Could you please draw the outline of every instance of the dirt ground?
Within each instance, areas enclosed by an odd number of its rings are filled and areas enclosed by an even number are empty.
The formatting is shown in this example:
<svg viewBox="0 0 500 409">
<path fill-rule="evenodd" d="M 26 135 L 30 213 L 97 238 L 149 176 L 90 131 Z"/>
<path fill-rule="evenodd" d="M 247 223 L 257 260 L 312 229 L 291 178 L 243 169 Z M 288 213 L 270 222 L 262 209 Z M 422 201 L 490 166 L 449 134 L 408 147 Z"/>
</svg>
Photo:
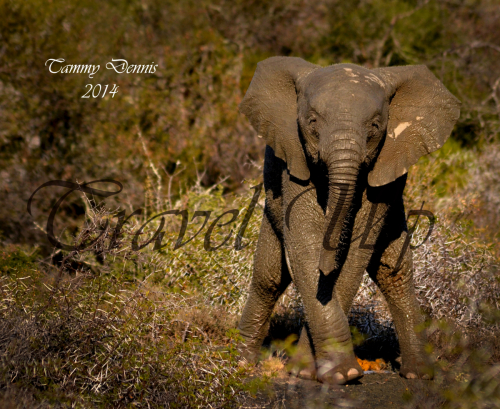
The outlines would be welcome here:
<svg viewBox="0 0 500 409">
<path fill-rule="evenodd" d="M 361 408 L 365 409 L 394 408 L 403 408 L 408 405 L 403 396 L 409 396 L 410 383 L 420 382 L 425 383 L 430 381 L 407 380 L 401 377 L 395 372 L 378 373 L 368 372 L 364 377 L 352 384 L 341 386 L 327 386 L 318 382 L 291 377 L 280 377 L 274 380 L 272 386 L 267 392 L 263 392 L 246 402 L 242 408 L 298 408 L 302 409 L 325 408 Z"/>
</svg>

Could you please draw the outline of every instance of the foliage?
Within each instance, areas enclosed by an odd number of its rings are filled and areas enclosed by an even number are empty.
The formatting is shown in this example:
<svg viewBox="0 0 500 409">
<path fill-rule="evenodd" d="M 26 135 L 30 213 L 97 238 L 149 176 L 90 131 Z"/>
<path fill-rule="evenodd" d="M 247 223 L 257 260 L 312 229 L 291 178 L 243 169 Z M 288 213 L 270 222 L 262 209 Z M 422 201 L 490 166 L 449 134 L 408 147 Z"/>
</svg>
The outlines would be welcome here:
<svg viewBox="0 0 500 409">
<path fill-rule="evenodd" d="M 257 62 L 271 55 L 295 55 L 322 64 L 353 62 L 371 67 L 402 64 L 426 64 L 463 103 L 461 116 L 453 138 L 468 146 L 495 139 L 499 129 L 498 105 L 500 35 L 497 22 L 499 10 L 491 0 L 446 2 L 423 0 L 358 0 L 350 3 L 325 0 L 318 2 L 272 0 L 233 1 L 219 0 L 161 2 L 157 0 L 129 1 L 119 0 L 98 5 L 90 0 L 75 3 L 67 0 L 18 2 L 1 0 L 0 14 L 7 17 L 0 22 L 0 39 L 5 46 L 0 56 L 0 147 L 1 188 L 0 229 L 10 243 L 43 243 L 41 230 L 32 228 L 32 220 L 25 212 L 25 201 L 38 186 L 50 179 L 89 181 L 111 176 L 127 186 L 127 198 L 115 198 L 118 205 L 140 206 L 148 169 L 144 146 L 163 177 L 165 189 L 169 177 L 182 170 L 182 175 L 174 179 L 169 194 L 178 198 L 179 187 L 192 185 L 201 173 L 203 186 L 208 187 L 224 178 L 224 190 L 238 190 L 243 179 L 257 177 L 263 156 L 262 145 L 243 116 L 238 114 L 238 106 L 252 76 Z M 50 74 L 45 63 L 50 58 L 64 58 L 68 64 L 100 64 L 100 70 L 92 79 L 83 74 Z M 123 58 L 132 64 L 159 64 L 154 74 L 118 74 L 104 67 L 113 58 Z M 119 90 L 115 97 L 80 99 L 89 84 L 118 84 Z M 40 192 L 36 209 L 45 214 L 51 205 L 51 195 Z M 79 210 L 64 204 L 63 209 L 69 222 Z M 45 245 L 40 251 L 47 256 L 51 249 Z"/>
</svg>

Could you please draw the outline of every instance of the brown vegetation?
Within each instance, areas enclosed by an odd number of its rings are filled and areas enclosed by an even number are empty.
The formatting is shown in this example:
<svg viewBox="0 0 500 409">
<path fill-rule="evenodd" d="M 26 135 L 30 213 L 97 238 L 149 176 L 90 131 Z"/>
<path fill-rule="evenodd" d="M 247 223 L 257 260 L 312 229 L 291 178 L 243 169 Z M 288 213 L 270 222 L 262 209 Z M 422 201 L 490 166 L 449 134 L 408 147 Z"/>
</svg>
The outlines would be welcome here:
<svg viewBox="0 0 500 409">
<path fill-rule="evenodd" d="M 244 250 L 234 249 L 234 238 L 262 171 L 263 144 L 237 109 L 258 61 L 273 55 L 294 55 L 322 65 L 348 61 L 369 67 L 425 63 L 462 102 L 462 114 L 451 138 L 441 150 L 421 160 L 410 170 L 405 196 L 406 209 L 430 209 L 438 217 L 431 238 L 414 250 L 415 282 L 422 308 L 428 316 L 429 353 L 435 363 L 436 381 L 428 387 L 415 387 L 411 394 L 413 407 L 494 407 L 500 405 L 499 344 L 500 179 L 500 10 L 496 1 L 360 0 L 345 2 L 332 0 L 168 1 L 71 2 L 66 0 L 21 2 L 0 1 L 0 191 L 0 293 L 0 407 L 223 407 L 238 406 L 255 391 L 258 381 L 283 373 L 283 351 L 292 347 L 288 336 L 299 332 L 304 319 L 300 298 L 292 285 L 276 307 L 267 343 L 276 360 L 263 366 L 261 376 L 248 380 L 254 369 L 238 365 L 234 347 L 238 335 L 233 331 L 245 301 L 263 203 L 260 199 L 243 238 Z M 359 359 L 384 359 L 391 368 L 397 367 L 397 340 L 388 311 L 376 287 L 366 276 L 349 317 Z M 188 239 L 202 226 L 202 217 L 190 222 L 195 210 L 212 211 L 210 223 L 227 209 L 241 210 L 235 222 L 215 230 L 212 240 L 220 244 L 233 229 L 230 245 L 213 252 L 204 251 L 204 231 L 180 250 L 172 249 L 181 225 L 179 217 L 167 216 L 163 249 L 154 251 L 152 244 L 133 252 L 131 242 L 137 229 L 156 214 L 170 209 L 189 209 Z M 51 179 L 85 182 L 113 177 L 124 185 L 123 192 L 104 201 L 75 192 L 63 203 L 56 217 L 56 237 L 64 243 L 88 243 L 102 234 L 96 243 L 85 249 L 69 251 L 52 248 L 46 237 L 46 222 L 50 209 L 66 190 L 53 187 L 38 191 L 33 203 L 33 217 L 26 212 L 26 201 L 37 187 Z M 70 64 L 101 64 L 101 71 L 92 79 L 80 74 L 54 75 L 44 65 L 48 58 L 63 58 Z M 113 58 L 123 58 L 134 64 L 159 64 L 155 74 L 118 74 L 103 67 Z M 115 97 L 81 99 L 87 84 L 118 84 L 119 90 Z M 111 246 L 119 210 L 129 214 L 141 207 L 144 213 L 130 219 L 115 246 Z M 426 220 L 420 220 L 411 243 L 419 246 L 427 232 Z M 141 244 L 154 234 L 161 220 L 156 218 L 139 238 Z"/>
</svg>

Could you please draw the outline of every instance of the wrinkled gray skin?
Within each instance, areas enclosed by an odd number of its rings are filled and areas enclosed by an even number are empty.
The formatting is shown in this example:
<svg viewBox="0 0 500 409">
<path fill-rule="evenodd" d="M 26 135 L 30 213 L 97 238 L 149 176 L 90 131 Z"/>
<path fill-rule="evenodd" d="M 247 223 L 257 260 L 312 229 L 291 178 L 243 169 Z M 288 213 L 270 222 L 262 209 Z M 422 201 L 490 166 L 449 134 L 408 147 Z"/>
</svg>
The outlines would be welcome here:
<svg viewBox="0 0 500 409">
<path fill-rule="evenodd" d="M 254 262 L 254 272 L 249 295 L 239 326 L 244 342 L 239 349 L 247 359 L 257 359 L 261 345 L 268 332 L 270 316 L 276 301 L 293 279 L 303 301 L 307 323 L 299 341 L 299 350 L 310 357 L 310 365 L 300 375 L 315 378 L 321 382 L 340 384 L 363 376 L 355 357 L 346 316 L 366 270 L 382 291 L 389 305 L 399 340 L 402 357 L 401 375 L 407 378 L 428 377 L 424 372 L 423 335 L 414 329 L 422 320 L 413 285 L 411 250 L 407 250 L 399 267 L 395 270 L 407 233 L 402 197 L 408 168 L 422 156 L 441 147 L 448 137 L 459 115 L 459 102 L 425 66 L 390 67 L 371 70 L 351 64 L 339 64 L 323 68 L 294 57 L 273 57 L 259 64 L 240 108 L 266 143 L 264 174 L 266 204 Z M 374 212 L 373 226 L 365 232 L 370 211 Z M 287 209 L 295 198 L 289 213 L 289 226 L 285 222 Z M 337 223 L 329 229 L 332 220 Z"/>
</svg>

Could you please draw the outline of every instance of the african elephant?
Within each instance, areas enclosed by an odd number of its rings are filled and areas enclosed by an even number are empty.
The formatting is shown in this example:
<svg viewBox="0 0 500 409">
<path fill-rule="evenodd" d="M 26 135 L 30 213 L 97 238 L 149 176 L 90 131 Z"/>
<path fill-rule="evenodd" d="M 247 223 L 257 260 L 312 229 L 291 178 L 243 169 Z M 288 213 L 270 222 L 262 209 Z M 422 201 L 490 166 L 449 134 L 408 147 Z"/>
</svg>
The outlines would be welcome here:
<svg viewBox="0 0 500 409">
<path fill-rule="evenodd" d="M 355 357 L 346 314 L 358 289 L 365 269 L 387 299 L 399 340 L 402 357 L 401 375 L 407 378 L 430 378 L 424 371 L 424 336 L 414 328 L 423 321 L 414 291 L 411 251 L 402 252 L 408 234 L 402 197 L 408 169 L 422 156 L 440 148 L 449 136 L 460 112 L 460 103 L 424 65 L 369 69 L 351 64 L 339 64 L 322 67 L 294 57 L 273 57 L 259 63 L 240 109 L 266 143 L 264 174 L 266 201 L 254 262 L 254 271 L 248 298 L 239 325 L 240 334 L 244 340 L 240 349 L 246 359 L 256 359 L 269 327 L 270 316 L 276 301 L 293 279 L 303 301 L 308 329 L 302 332 L 298 345 L 310 345 L 312 367 L 305 371 L 321 382 L 342 384 L 364 375 Z"/>
</svg>

